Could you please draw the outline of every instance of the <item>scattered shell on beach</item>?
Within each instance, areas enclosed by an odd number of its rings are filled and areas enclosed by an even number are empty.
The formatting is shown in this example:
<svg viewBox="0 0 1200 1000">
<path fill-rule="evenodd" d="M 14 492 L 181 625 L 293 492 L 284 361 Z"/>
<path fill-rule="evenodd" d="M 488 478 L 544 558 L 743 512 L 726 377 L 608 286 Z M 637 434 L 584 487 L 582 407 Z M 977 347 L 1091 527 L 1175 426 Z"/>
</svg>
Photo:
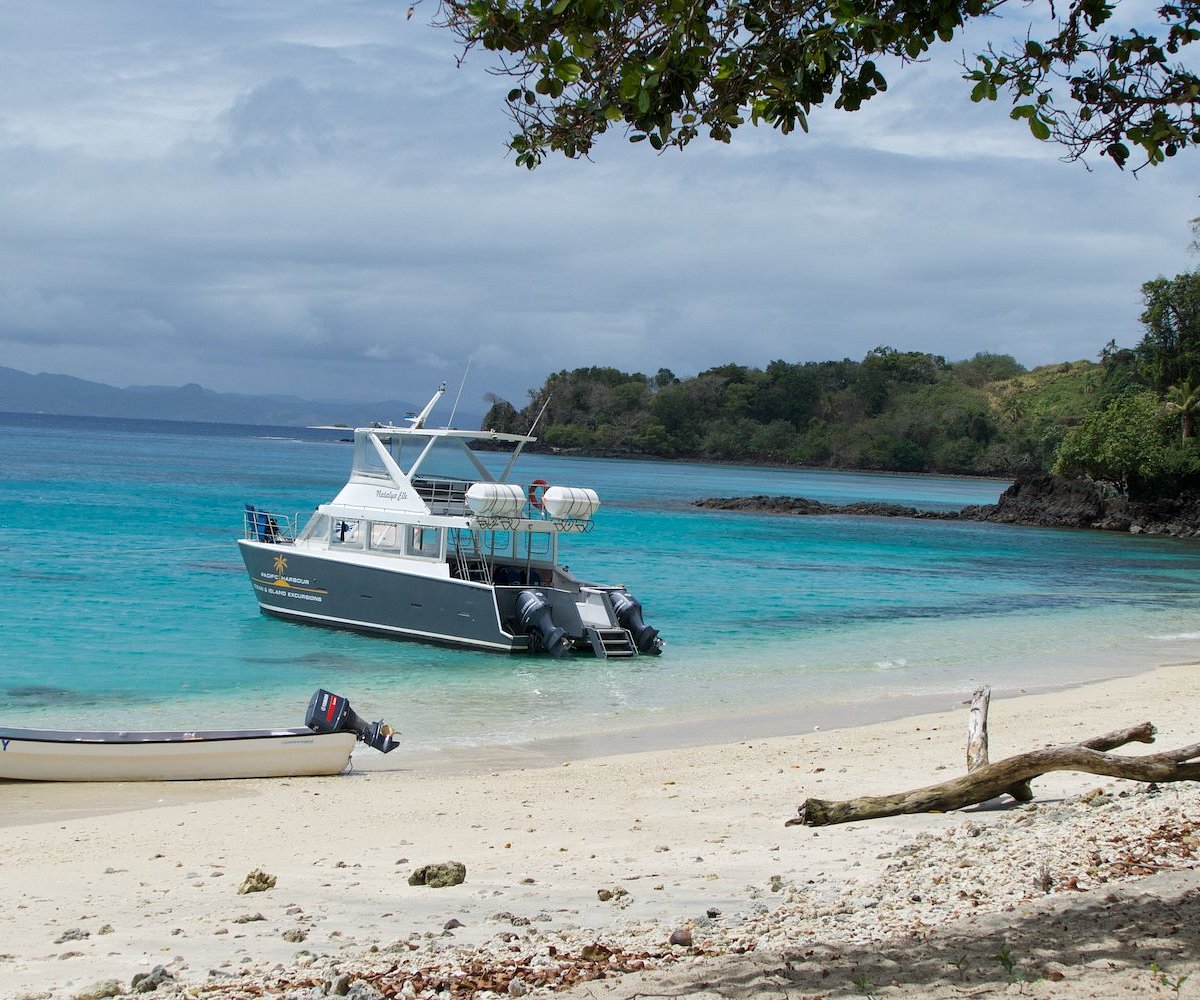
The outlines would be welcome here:
<svg viewBox="0 0 1200 1000">
<path fill-rule="evenodd" d="M 275 888 L 276 884 L 276 876 L 267 873 L 257 869 L 250 872 L 238 887 L 237 891 L 238 895 L 264 891 Z"/>
<path fill-rule="evenodd" d="M 75 994 L 75 1000 L 108 1000 L 108 998 L 118 997 L 122 992 L 122 985 L 115 979 L 108 979 L 96 983 Z"/>
<path fill-rule="evenodd" d="M 267 919 L 260 911 L 252 914 L 243 914 L 233 918 L 233 923 L 238 924 L 242 924 L 261 921 L 265 921 Z"/>
</svg>

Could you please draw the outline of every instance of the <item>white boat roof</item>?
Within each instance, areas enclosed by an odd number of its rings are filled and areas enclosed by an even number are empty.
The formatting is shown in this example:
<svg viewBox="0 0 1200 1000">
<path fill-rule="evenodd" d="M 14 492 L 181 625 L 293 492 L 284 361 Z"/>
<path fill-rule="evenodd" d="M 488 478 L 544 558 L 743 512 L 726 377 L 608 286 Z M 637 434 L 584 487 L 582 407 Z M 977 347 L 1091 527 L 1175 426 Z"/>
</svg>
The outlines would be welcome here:
<svg viewBox="0 0 1200 1000">
<path fill-rule="evenodd" d="M 407 425 L 379 424 L 355 428 L 353 442 L 354 453 L 349 481 L 333 501 L 335 506 L 386 510 L 428 515 L 431 511 L 415 489 L 415 480 L 434 480 L 467 483 L 480 482 L 507 482 L 517 458 L 525 445 L 536 440 L 533 435 L 425 426 L 430 414 L 445 391 L 444 382 L 421 412 L 409 418 Z M 470 448 L 470 443 L 483 441 L 513 445 L 507 463 L 499 473 L 493 473 Z"/>
</svg>

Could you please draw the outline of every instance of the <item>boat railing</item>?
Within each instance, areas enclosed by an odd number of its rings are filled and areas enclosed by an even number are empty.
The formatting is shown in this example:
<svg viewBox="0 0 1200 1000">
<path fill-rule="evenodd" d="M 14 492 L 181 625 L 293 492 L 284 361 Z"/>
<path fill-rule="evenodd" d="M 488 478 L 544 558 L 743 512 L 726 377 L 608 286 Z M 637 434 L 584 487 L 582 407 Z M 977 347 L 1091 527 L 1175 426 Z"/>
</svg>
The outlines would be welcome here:
<svg viewBox="0 0 1200 1000">
<path fill-rule="evenodd" d="M 443 479 L 428 477 L 417 477 L 412 480 L 413 487 L 429 508 L 432 514 L 446 516 L 473 516 L 480 527 L 514 530 L 524 521 L 542 521 L 552 523 L 557 532 L 589 532 L 593 525 L 590 517 L 554 517 L 536 497 L 532 490 L 519 516 L 474 515 L 466 500 L 466 493 L 472 482 L 459 479 Z"/>
<path fill-rule="evenodd" d="M 301 514 L 289 515 L 277 514 L 257 509 L 247 503 L 243 516 L 244 539 L 279 544 L 291 544 L 295 542 Z"/>
<path fill-rule="evenodd" d="M 439 479 L 420 477 L 412 481 L 414 488 L 433 514 L 442 515 L 464 515 L 468 513 L 465 494 L 470 484 L 461 480 Z"/>
</svg>

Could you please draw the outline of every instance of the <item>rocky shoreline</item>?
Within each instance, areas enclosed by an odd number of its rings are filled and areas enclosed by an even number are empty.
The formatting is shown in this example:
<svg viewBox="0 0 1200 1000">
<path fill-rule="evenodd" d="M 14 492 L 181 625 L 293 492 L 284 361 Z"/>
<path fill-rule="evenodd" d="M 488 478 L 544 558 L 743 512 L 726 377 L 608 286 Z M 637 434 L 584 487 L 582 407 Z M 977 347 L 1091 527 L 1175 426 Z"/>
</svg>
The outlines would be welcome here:
<svg viewBox="0 0 1200 1000">
<path fill-rule="evenodd" d="M 1200 537 L 1200 497 L 1188 496 L 1140 503 L 1124 498 L 1089 480 L 1071 479 L 1050 475 L 1039 475 L 1017 479 L 1000 497 L 996 504 L 970 505 L 957 511 L 933 511 L 882 502 L 862 502 L 840 505 L 799 497 L 759 496 L 705 499 L 694 502 L 700 508 L 800 516 L 840 515 L 971 521 L 1060 528 L 1081 528 L 1184 538 Z"/>
<path fill-rule="evenodd" d="M 655 996 L 719 1000 L 879 997 L 925 1000 L 1020 996 L 1040 1000 L 1142 1000 L 1146 997 L 1195 997 L 1200 977 L 1200 788 L 1194 780 L 1154 785 L 1057 770 L 1038 778 L 1030 804 L 999 800 L 953 813 L 924 813 L 822 828 L 785 826 L 801 800 L 893 792 L 962 770 L 962 711 L 953 710 L 849 728 L 818 727 L 793 735 L 529 766 L 444 773 L 413 767 L 307 780 L 258 780 L 155 788 L 150 805 L 76 786 L 9 788 L 1 865 L 10 905 L 0 910 L 0 995 L 7 1000 L 337 1000 L 637 1000 Z M 1192 747 L 1200 688 L 1200 664 L 1189 663 L 1073 689 L 995 699 L 991 747 L 1000 753 L 1089 737 L 1153 713 L 1162 747 Z M 430 880 L 431 864 L 453 878 Z"/>
<path fill-rule="evenodd" d="M 874 860 L 840 882 L 776 875 L 748 888 L 748 906 L 728 915 L 716 909 L 669 923 L 631 919 L 604 928 L 551 928 L 549 912 L 530 919 L 497 912 L 489 940 L 471 945 L 456 944 L 452 930 L 464 926 L 453 918 L 442 933 L 416 933 L 365 952 L 324 955 L 303 948 L 286 964 L 251 964 L 202 976 L 176 961 L 133 976 L 130 987 L 112 978 L 75 993 L 72 1000 L 118 1000 L 152 993 L 163 1000 L 183 1000 L 200 995 L 213 1000 L 325 1000 L 342 996 L 355 1000 L 459 1000 L 550 995 L 564 991 L 591 998 L 695 995 L 714 978 L 719 961 L 742 959 L 739 978 L 762 977 L 741 995 L 759 994 L 771 986 L 771 970 L 795 963 L 788 980 L 799 996 L 850 996 L 870 981 L 895 995 L 937 998 L 1012 992 L 1016 984 L 1041 986 L 1036 995 L 1161 995 L 1195 971 L 1195 948 L 1184 928 L 1200 914 L 1196 879 L 1199 792 L 1188 782 L 1163 787 L 1110 780 L 1104 788 L 998 812 L 963 813 L 923 832 L 896 831 L 882 842 Z M 1142 893 L 1115 894 L 1119 886 L 1172 872 L 1161 907 L 1132 904 Z M 645 975 L 666 979 L 666 988 L 647 991 L 637 986 Z M 1112 938 L 1126 941 L 1133 953 L 1113 962 Z M 18 1000 L 35 1000 L 52 994 L 31 992 Z"/>
</svg>

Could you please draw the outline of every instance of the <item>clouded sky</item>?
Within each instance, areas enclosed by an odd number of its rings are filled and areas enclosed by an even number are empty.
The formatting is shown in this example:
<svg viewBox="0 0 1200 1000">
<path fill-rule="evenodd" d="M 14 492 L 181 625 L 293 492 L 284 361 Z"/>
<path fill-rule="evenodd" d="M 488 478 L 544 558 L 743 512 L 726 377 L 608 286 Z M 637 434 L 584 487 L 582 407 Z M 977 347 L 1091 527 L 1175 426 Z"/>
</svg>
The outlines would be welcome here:
<svg viewBox="0 0 1200 1000">
<path fill-rule="evenodd" d="M 198 383 L 220 391 L 286 393 L 321 399 L 425 399 L 441 379 L 456 389 L 471 358 L 464 409 L 494 391 L 520 405 L 551 371 L 593 364 L 687 376 L 717 364 L 858 358 L 880 344 L 965 358 L 979 351 L 1010 353 L 1026 365 L 1094 357 L 1106 342 L 1136 343 L 1142 281 L 1195 268 L 1188 220 L 1200 214 L 1200 158 L 1193 152 L 1135 177 L 1098 161 L 1092 173 L 1031 138 L 1002 105 L 973 106 L 956 62 L 970 38 L 925 65 L 891 74 L 889 91 L 856 114 L 817 110 L 808 136 L 742 128 L 728 147 L 699 140 L 682 153 L 629 145 L 618 132 L 601 139 L 591 161 L 552 161 L 530 173 L 505 157 L 507 81 L 489 74 L 486 52 L 456 68 L 454 40 L 429 25 L 430 0 L 406 21 L 404 0 L 129 0 L 0 5 L 0 366 L 76 375 L 117 385 Z M 1008 38 L 1024 28 L 999 24 L 990 31 Z"/>
</svg>

